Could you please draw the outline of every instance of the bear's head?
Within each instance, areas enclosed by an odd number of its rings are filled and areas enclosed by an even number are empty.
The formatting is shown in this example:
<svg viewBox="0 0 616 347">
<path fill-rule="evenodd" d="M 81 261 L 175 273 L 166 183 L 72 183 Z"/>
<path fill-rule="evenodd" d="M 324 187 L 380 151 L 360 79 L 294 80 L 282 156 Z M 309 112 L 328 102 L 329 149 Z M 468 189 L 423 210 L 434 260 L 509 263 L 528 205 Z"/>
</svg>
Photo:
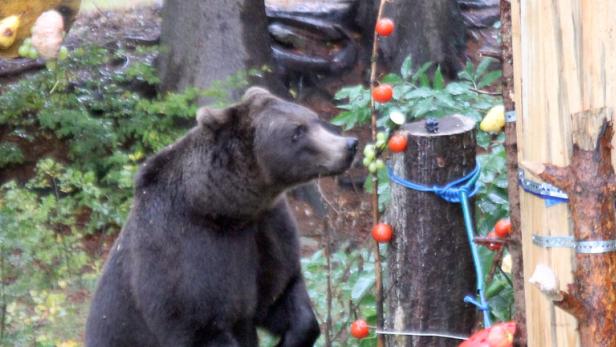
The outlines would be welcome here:
<svg viewBox="0 0 616 347">
<path fill-rule="evenodd" d="M 262 88 L 253 87 L 246 92 L 240 102 L 223 109 L 201 108 L 197 113 L 197 126 L 176 142 L 147 160 L 141 168 L 136 180 L 136 201 L 146 200 L 152 207 L 158 203 L 168 203 L 177 206 L 184 202 L 190 211 L 201 215 L 238 218 L 251 218 L 270 207 L 284 190 L 318 177 L 338 174 L 350 167 L 356 151 L 357 139 L 339 135 L 326 123 L 321 121 L 315 113 L 306 108 L 279 98 Z M 160 195 L 159 202 L 149 201 Z"/>
<path fill-rule="evenodd" d="M 203 107 L 198 111 L 197 118 L 199 125 L 215 133 L 226 127 L 233 130 L 234 135 L 240 136 L 249 144 L 250 154 L 256 162 L 263 178 L 273 185 L 280 185 L 283 189 L 319 177 L 339 174 L 349 168 L 355 156 L 358 142 L 356 138 L 341 136 L 328 124 L 320 120 L 317 114 L 305 107 L 278 98 L 265 89 L 253 86 L 245 92 L 240 102 L 227 108 L 218 110 Z"/>
</svg>

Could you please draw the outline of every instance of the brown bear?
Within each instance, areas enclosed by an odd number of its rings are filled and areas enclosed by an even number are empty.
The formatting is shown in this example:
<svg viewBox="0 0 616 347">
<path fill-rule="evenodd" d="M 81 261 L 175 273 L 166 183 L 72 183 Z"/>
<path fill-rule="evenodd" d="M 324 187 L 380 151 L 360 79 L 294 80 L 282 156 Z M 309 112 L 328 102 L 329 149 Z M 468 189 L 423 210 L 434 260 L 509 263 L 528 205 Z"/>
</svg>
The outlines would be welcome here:
<svg viewBox="0 0 616 347">
<path fill-rule="evenodd" d="M 256 327 L 263 327 L 280 338 L 279 346 L 312 346 L 319 335 L 319 327 L 311 306 L 300 269 L 298 232 L 285 198 L 285 190 L 320 176 L 340 174 L 351 165 L 356 151 L 357 140 L 334 132 L 309 109 L 276 97 L 264 89 L 254 87 L 249 89 L 238 103 L 221 110 L 201 108 L 197 116 L 197 125 L 183 137 L 145 162 L 136 179 L 133 206 L 127 221 L 111 250 L 92 301 L 86 329 L 86 347 L 258 346 Z"/>
</svg>

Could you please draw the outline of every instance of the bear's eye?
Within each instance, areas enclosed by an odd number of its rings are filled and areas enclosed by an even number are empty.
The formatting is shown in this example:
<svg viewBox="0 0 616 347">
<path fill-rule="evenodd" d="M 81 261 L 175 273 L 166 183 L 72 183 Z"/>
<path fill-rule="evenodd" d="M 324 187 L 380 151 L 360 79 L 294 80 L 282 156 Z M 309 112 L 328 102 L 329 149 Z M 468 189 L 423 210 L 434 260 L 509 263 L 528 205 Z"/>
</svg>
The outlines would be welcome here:
<svg viewBox="0 0 616 347">
<path fill-rule="evenodd" d="M 306 132 L 306 130 L 307 130 L 305 125 L 298 125 L 294 130 L 292 138 L 292 141 L 295 142 L 299 140 Z"/>
</svg>

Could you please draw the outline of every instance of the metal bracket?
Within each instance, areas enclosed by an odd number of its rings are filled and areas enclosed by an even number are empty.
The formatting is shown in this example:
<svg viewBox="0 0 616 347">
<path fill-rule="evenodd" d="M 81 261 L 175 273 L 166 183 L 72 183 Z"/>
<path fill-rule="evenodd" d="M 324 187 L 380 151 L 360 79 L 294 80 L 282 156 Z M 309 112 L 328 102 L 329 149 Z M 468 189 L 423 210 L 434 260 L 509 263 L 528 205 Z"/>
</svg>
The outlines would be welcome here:
<svg viewBox="0 0 616 347">
<path fill-rule="evenodd" d="M 527 192 L 540 197 L 545 200 L 548 207 L 560 203 L 568 201 L 568 197 L 566 193 L 550 184 L 546 183 L 541 183 L 530 180 L 525 177 L 525 173 L 523 169 L 518 169 L 518 181 L 523 190 Z"/>
<path fill-rule="evenodd" d="M 532 240 L 535 245 L 545 248 L 573 248 L 577 253 L 594 254 L 606 253 L 616 251 L 616 240 L 601 240 L 577 241 L 571 236 L 557 236 L 533 235 Z"/>
<path fill-rule="evenodd" d="M 516 111 L 514 110 L 510 111 L 507 111 L 505 114 L 505 120 L 507 123 L 512 122 L 516 122 Z"/>
</svg>

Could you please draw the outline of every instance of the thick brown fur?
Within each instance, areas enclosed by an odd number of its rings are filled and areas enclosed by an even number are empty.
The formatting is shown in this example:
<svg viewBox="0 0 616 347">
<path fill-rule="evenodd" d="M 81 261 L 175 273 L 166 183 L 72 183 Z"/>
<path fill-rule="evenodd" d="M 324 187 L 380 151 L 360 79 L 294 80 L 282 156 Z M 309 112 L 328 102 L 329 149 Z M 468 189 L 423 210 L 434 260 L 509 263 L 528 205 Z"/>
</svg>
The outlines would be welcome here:
<svg viewBox="0 0 616 347">
<path fill-rule="evenodd" d="M 257 346 L 256 326 L 264 327 L 280 338 L 280 346 L 312 346 L 319 334 L 319 327 L 312 310 L 300 269 L 298 232 L 284 195 L 285 190 L 319 176 L 339 174 L 349 167 L 355 154 L 356 139 L 342 137 L 330 131 L 311 110 L 277 98 L 262 88 L 250 88 L 240 102 L 222 110 L 200 109 L 197 116 L 198 124 L 178 141 L 146 161 L 137 176 L 133 208 L 125 225 L 109 255 L 92 302 L 86 330 L 86 347 Z"/>
</svg>

